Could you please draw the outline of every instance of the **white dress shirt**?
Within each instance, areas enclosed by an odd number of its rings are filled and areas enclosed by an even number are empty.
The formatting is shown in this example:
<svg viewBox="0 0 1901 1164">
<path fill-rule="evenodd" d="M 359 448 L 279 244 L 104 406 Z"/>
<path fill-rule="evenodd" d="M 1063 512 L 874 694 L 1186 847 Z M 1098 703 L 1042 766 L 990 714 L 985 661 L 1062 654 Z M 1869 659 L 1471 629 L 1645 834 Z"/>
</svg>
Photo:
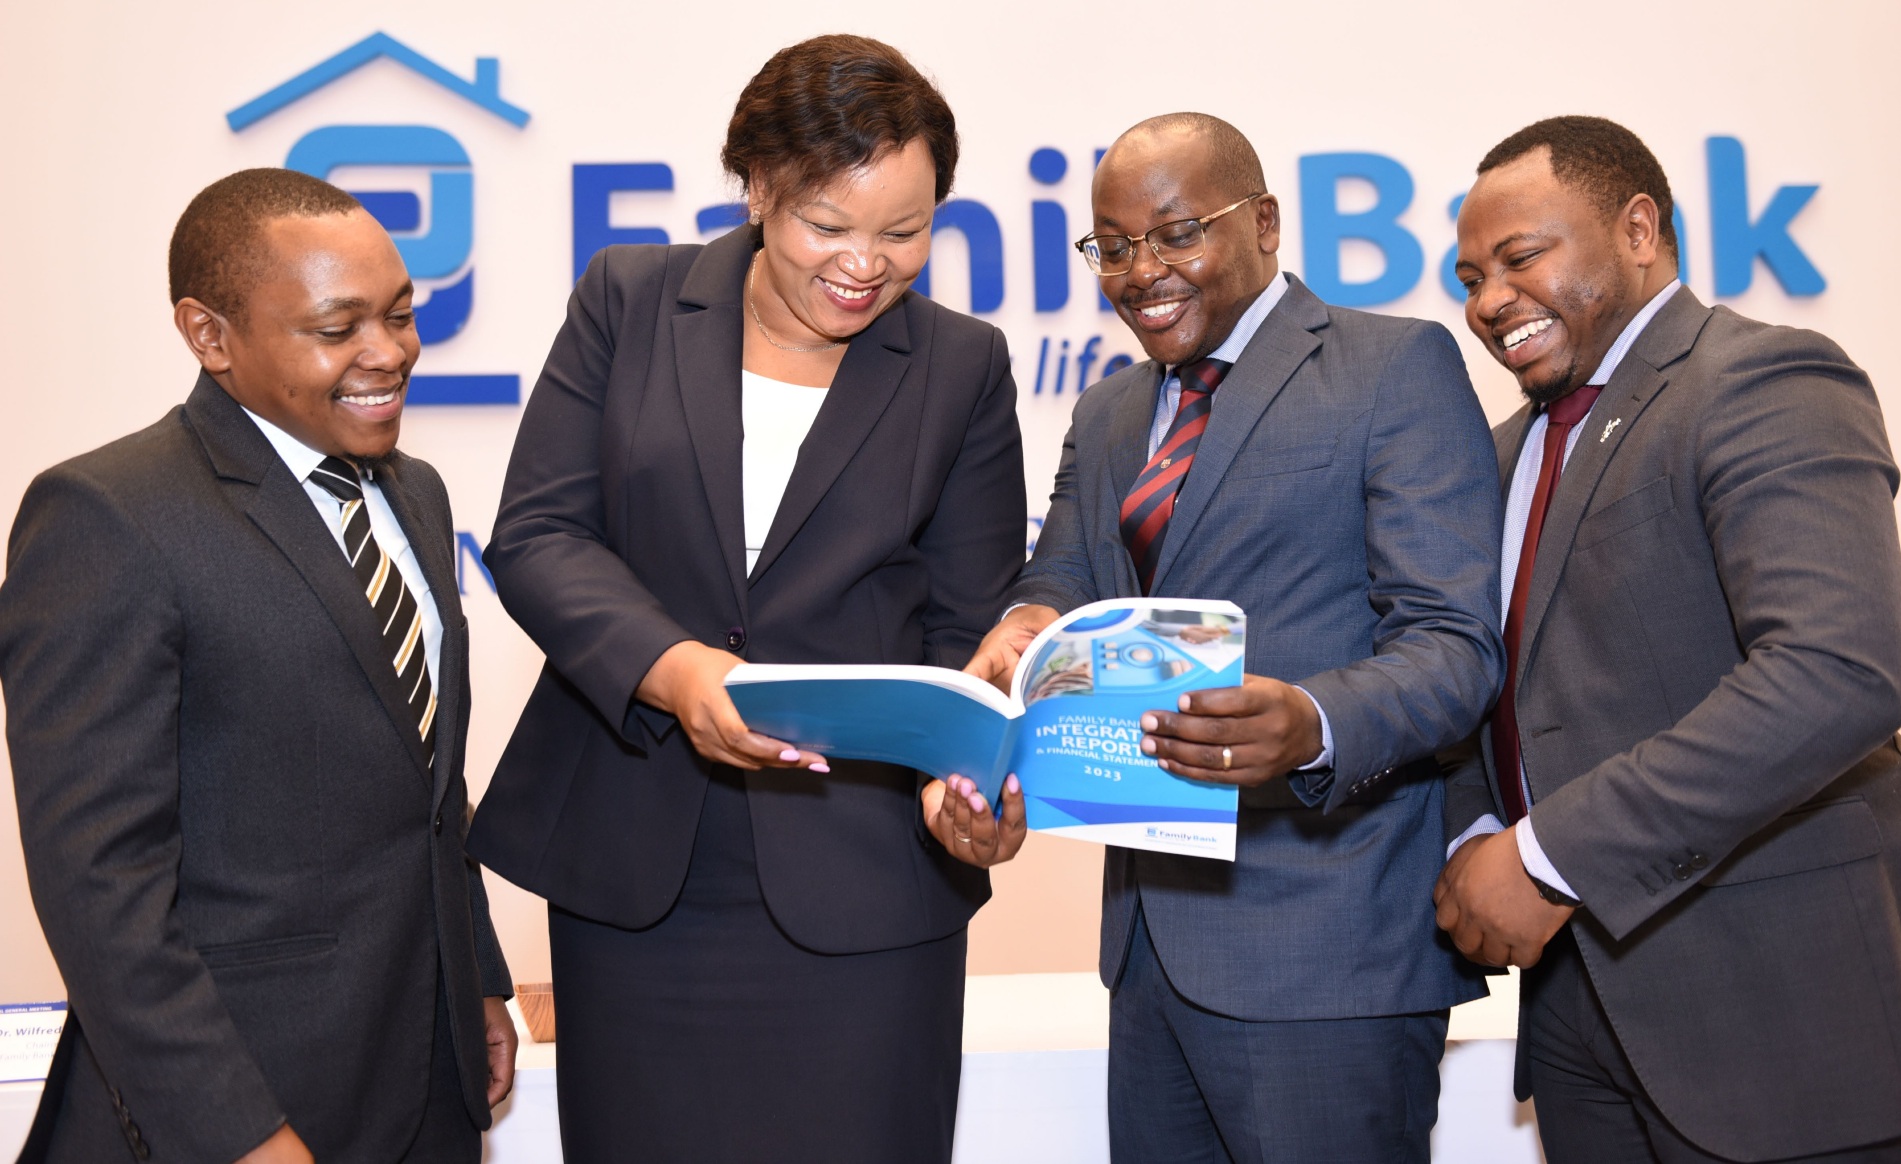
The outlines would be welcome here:
<svg viewBox="0 0 1901 1164">
<path fill-rule="evenodd" d="M 1543 462 L 1544 435 L 1547 427 L 1546 411 L 1541 409 L 1526 431 L 1507 498 L 1501 561 L 1501 611 L 1509 610 L 1529 514 Z M 1651 299 L 1623 329 L 1586 385 L 1605 385 L 1649 322 L 1682 285 L 1674 280 Z M 1514 838 L 1527 871 L 1536 879 L 1574 899 L 1577 895 L 1553 866 L 1536 838 L 1529 815 L 1514 825 Z M 1448 846 L 1447 858 L 1462 844 L 1473 837 L 1499 831 L 1504 827 L 1497 817 L 1489 813 L 1478 820 Z M 1565 465 L 1594 413 L 1595 408 L 1566 435 Z M 1527 807 L 1533 802 L 1521 762 L 1518 777 Z"/>
<path fill-rule="evenodd" d="M 828 389 L 787 383 L 742 370 L 742 480 L 746 569 L 749 576 L 757 561 L 797 461 L 799 450 L 827 396 Z"/>
<path fill-rule="evenodd" d="M 426 661 L 432 685 L 439 689 L 439 661 L 443 629 L 438 610 L 409 540 L 372 475 L 365 474 L 361 483 L 373 536 L 381 549 L 389 555 L 414 598 L 421 614 Z M 310 448 L 247 408 L 245 413 L 253 420 L 305 491 L 338 544 L 340 553 L 345 553 L 341 520 L 343 503 L 322 486 L 311 481 L 310 475 L 327 455 Z"/>
</svg>

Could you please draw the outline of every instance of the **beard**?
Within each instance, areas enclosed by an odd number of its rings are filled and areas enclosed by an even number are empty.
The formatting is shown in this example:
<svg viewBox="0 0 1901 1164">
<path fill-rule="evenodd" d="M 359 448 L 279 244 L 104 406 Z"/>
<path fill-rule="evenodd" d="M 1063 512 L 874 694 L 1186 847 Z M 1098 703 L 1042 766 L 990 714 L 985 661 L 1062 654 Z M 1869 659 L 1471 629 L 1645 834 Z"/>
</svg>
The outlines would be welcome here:
<svg viewBox="0 0 1901 1164">
<path fill-rule="evenodd" d="M 1561 321 L 1569 349 L 1564 367 L 1548 369 L 1535 384 L 1520 380 L 1521 393 L 1533 404 L 1544 408 L 1583 386 L 1596 369 L 1626 321 L 1636 313 L 1630 306 L 1630 297 L 1618 279 L 1615 267 L 1599 271 L 1596 278 L 1580 279 L 1559 291 L 1549 310 Z M 1604 348 L 1591 357 L 1586 350 L 1597 345 L 1586 340 L 1580 329 L 1589 322 L 1592 341 L 1604 341 Z"/>
<path fill-rule="evenodd" d="M 1582 385 L 1590 372 L 1581 368 L 1575 356 L 1572 362 L 1560 375 L 1552 375 L 1535 384 L 1520 383 L 1521 393 L 1533 405 L 1543 408 L 1568 395 Z"/>
<path fill-rule="evenodd" d="M 1603 360 L 1609 346 L 1586 363 L 1584 345 L 1573 330 L 1580 321 L 1591 320 L 1596 326 L 1592 335 L 1604 335 L 1607 330 L 1614 341 L 1617 331 L 1623 331 L 1622 321 L 1636 313 L 1624 311 L 1629 297 L 1620 293 L 1596 293 L 1592 295 L 1575 294 L 1558 303 L 1556 315 L 1565 323 L 1565 339 L 1572 344 L 1564 369 L 1549 369 L 1535 382 L 1519 381 L 1519 390 L 1530 401 L 1542 409 L 1582 388 Z"/>
</svg>

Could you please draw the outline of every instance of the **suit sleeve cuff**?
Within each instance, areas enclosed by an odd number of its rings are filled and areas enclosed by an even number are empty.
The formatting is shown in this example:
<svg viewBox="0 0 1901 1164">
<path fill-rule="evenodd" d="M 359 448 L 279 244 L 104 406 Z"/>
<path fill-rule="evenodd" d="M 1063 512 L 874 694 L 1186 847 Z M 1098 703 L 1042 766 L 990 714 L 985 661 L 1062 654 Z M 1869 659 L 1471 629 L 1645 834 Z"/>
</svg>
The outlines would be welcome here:
<svg viewBox="0 0 1901 1164">
<path fill-rule="evenodd" d="M 1067 587 L 1056 584 L 1053 579 L 1040 575 L 1021 579 L 1005 594 L 1007 607 L 1034 604 L 1048 606 L 1063 614 L 1095 600 L 1093 596 L 1080 594 Z"/>
<path fill-rule="evenodd" d="M 1537 838 L 1528 815 L 1514 826 L 1514 834 L 1522 863 L 1530 876 L 1565 895 L 1575 899 L 1580 897 L 1557 870 L 1546 855 Z"/>
<path fill-rule="evenodd" d="M 1467 842 L 1480 836 L 1493 834 L 1504 830 L 1504 825 L 1497 816 L 1487 813 L 1472 823 L 1447 846 L 1445 859 L 1449 860 L 1456 851 Z"/>
</svg>

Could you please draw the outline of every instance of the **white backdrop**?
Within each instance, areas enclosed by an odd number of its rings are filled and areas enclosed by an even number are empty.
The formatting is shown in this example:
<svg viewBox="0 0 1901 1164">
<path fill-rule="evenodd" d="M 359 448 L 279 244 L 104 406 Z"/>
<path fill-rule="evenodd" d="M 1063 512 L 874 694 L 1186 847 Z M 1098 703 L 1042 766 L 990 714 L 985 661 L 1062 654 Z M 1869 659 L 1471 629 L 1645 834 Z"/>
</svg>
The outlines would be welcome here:
<svg viewBox="0 0 1901 1164">
<path fill-rule="evenodd" d="M 151 422 L 186 394 L 195 369 L 169 323 L 163 254 L 173 221 L 196 189 L 234 168 L 280 164 L 311 131 L 338 125 L 428 125 L 459 142 L 469 164 L 347 165 L 332 176 L 352 190 L 410 190 L 422 195 L 412 261 L 444 272 L 423 285 L 447 289 L 477 270 L 472 309 L 459 335 L 424 349 L 420 373 L 519 374 L 525 392 L 560 321 L 573 268 L 575 164 L 665 164 L 674 188 L 613 194 L 606 226 L 663 228 L 675 242 L 701 240 L 695 214 L 733 198 L 716 162 L 725 122 L 739 88 L 774 49 L 818 31 L 858 31 L 894 42 L 940 82 L 958 116 L 965 154 L 953 197 L 978 202 L 996 222 L 996 251 L 969 205 L 946 216 L 977 225 L 940 234 L 933 292 L 956 308 L 996 293 L 983 256 L 1001 255 L 1001 300 L 983 314 L 1007 330 L 1016 360 L 1033 507 L 1040 514 L 1086 348 L 1096 376 L 1110 355 L 1137 352 L 1066 244 L 1086 229 L 1092 157 L 1131 122 L 1184 107 L 1227 117 L 1254 140 L 1286 214 L 1285 266 L 1315 282 L 1336 259 L 1347 284 L 1372 283 L 1416 241 L 1422 274 L 1376 308 L 1440 319 L 1461 336 L 1478 390 L 1494 420 L 1515 406 L 1512 384 L 1470 340 L 1437 272 L 1453 234 L 1447 208 L 1488 146 L 1528 121 L 1559 112 L 1603 113 L 1638 129 L 1664 161 L 1683 209 L 1691 287 L 1715 299 L 1714 248 L 1751 249 L 1749 227 L 1783 270 L 1754 261 L 1752 286 L 1721 298 L 1747 314 L 1824 329 L 1872 372 L 1893 417 L 1897 359 L 1887 342 L 1899 237 L 1891 226 L 1901 85 L 1888 58 L 1901 24 L 1894 5 L 1814 3 L 1800 13 L 1756 0 L 1658 3 L 1617 16 L 1581 6 L 1511 14 L 1491 6 L 1386 2 L 1330 5 L 1069 3 L 843 4 L 399 3 L 156 5 L 10 0 L 0 12 L 0 184 L 1 522 L 37 470 Z M 973 932 L 974 970 L 1082 970 L 1093 963 L 1094 849 L 1034 843 Z M 487 540 L 518 407 L 413 407 L 403 445 L 442 469 L 471 545 Z M 469 780 L 479 795 L 540 662 L 469 561 L 465 588 L 477 666 Z M 0 1000 L 56 999 L 62 991 L 30 912 L 9 797 L 0 810 Z M 416 57 L 377 59 L 234 131 L 229 115 L 379 31 Z M 545 938 L 537 902 L 498 884 L 495 909 L 519 980 L 546 977 Z M 1735 139 L 1746 156 L 1747 209 L 1711 207 L 1741 196 L 1733 178 L 1711 181 L 1711 138 Z M 1387 246 L 1306 238 L 1317 224 L 1368 210 Z M 1038 311 L 1036 253 L 1065 263 L 1067 305 Z M 1379 155 L 1347 167 L 1378 178 L 1312 186 L 1337 154 Z M 529 116 L 521 126 L 456 90 L 488 91 Z M 467 244 L 456 238 L 455 185 L 474 192 Z M 1805 288 L 1794 250 L 1820 274 L 1826 289 Z"/>
</svg>

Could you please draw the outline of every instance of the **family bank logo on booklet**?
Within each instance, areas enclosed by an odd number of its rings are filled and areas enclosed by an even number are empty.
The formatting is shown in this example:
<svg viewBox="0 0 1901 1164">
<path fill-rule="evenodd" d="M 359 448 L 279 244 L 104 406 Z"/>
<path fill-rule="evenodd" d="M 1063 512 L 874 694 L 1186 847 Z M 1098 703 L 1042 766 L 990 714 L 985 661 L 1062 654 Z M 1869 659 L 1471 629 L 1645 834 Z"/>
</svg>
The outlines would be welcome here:
<svg viewBox="0 0 1901 1164">
<path fill-rule="evenodd" d="M 1216 850 L 1225 843 L 1231 845 L 1231 840 L 1209 833 L 1197 833 L 1166 829 L 1156 826 L 1150 826 L 1145 831 L 1145 837 L 1154 843 L 1180 847 L 1185 851 L 1191 851 L 1196 848 L 1211 851 Z"/>
<path fill-rule="evenodd" d="M 749 727 L 827 755 L 898 763 L 940 777 L 967 776 L 994 805 L 1005 776 L 1015 772 L 1023 786 L 1030 829 L 1097 843 L 1233 860 L 1238 793 L 1234 786 L 1193 781 L 1164 772 L 1140 750 L 1142 713 L 1173 708 L 1183 692 L 1242 684 L 1246 616 L 1232 603 L 1182 599 L 1126 599 L 1087 604 L 1049 625 L 1022 655 L 1008 695 L 969 675 L 937 667 L 740 665 L 725 680 L 730 694 Z"/>
</svg>

